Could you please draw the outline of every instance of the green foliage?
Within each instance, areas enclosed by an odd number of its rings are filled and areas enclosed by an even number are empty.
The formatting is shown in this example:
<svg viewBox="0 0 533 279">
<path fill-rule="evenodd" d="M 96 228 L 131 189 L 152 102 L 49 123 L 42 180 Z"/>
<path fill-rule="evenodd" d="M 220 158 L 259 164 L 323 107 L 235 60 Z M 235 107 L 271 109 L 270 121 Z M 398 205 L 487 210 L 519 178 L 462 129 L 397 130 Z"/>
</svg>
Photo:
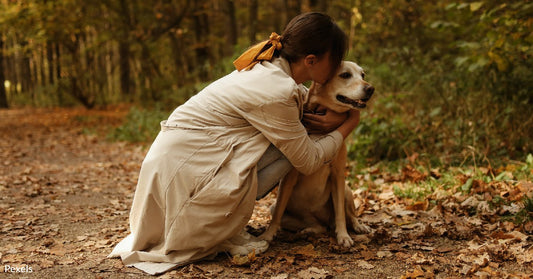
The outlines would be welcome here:
<svg viewBox="0 0 533 279">
<path fill-rule="evenodd" d="M 396 197 L 411 199 L 417 201 L 421 201 L 425 200 L 427 196 L 435 191 L 435 184 L 427 183 L 404 183 L 401 188 L 399 185 L 394 185 L 393 188 L 394 193 Z"/>
<path fill-rule="evenodd" d="M 379 185 L 392 186 L 393 193 L 397 198 L 406 200 L 410 202 L 427 202 L 434 205 L 445 203 L 453 199 L 461 203 L 469 198 L 474 200 L 474 206 L 470 203 L 460 205 L 471 214 L 474 215 L 479 213 L 475 204 L 483 201 L 487 203 L 502 220 L 511 221 L 519 225 L 533 221 L 533 198 L 528 187 L 518 187 L 523 183 L 528 183 L 533 177 L 533 155 L 529 154 L 524 162 L 512 162 L 495 170 L 483 168 L 467 167 L 456 168 L 434 169 L 431 175 L 419 176 L 424 178 L 414 181 L 404 172 L 418 172 L 422 174 L 428 172 L 421 166 L 414 168 L 406 168 L 397 165 L 395 170 L 385 168 L 392 165 L 381 162 L 369 169 L 364 169 L 358 178 L 366 181 L 365 187 L 371 188 L 380 179 Z M 384 176 L 393 181 L 383 183 Z M 411 164 L 406 162 L 403 166 Z"/>
<path fill-rule="evenodd" d="M 435 164 L 460 165 L 492 162 L 500 165 L 505 158 L 518 158 L 533 151 L 533 96 L 530 91 L 533 86 L 533 72 L 531 20 L 533 5 L 530 1 L 494 1 L 472 2 L 443 1 L 425 4 L 417 1 L 377 1 L 381 3 L 363 2 L 360 9 L 363 19 L 356 39 L 357 43 L 348 57 L 364 65 L 371 81 L 377 89 L 375 94 L 376 104 L 369 109 L 369 115 L 363 115 L 360 128 L 351 144 L 351 158 L 372 163 L 382 159 L 396 160 L 399 155 L 407 156 L 417 152 Z"/>
<path fill-rule="evenodd" d="M 132 107 L 127 115 L 124 123 L 120 126 L 111 131 L 108 135 L 109 140 L 136 142 L 150 142 L 154 140 L 160 130 L 160 122 L 168 118 L 169 112 L 162 110 L 157 107 L 151 110 Z"/>
<path fill-rule="evenodd" d="M 509 176 L 510 176 L 514 179 L 528 181 L 533 181 L 533 154 L 528 154 L 525 159 L 525 162 L 523 163 L 514 164 L 510 164 L 505 167 L 506 172 L 504 173 L 509 173 L 508 177 Z"/>
<path fill-rule="evenodd" d="M 528 221 L 533 221 L 533 198 L 529 197 L 525 197 L 523 200 L 523 209 L 517 213 L 515 218 L 517 223 L 524 223 Z"/>
<path fill-rule="evenodd" d="M 365 118 L 364 116 L 355 132 L 355 136 L 348 143 L 348 149 L 349 159 L 372 164 L 382 160 L 397 160 L 403 157 L 405 149 L 412 144 L 415 139 L 410 129 L 399 116 L 392 119 L 387 119 L 383 117 L 377 117 Z"/>
<path fill-rule="evenodd" d="M 14 105 L 67 106 L 85 101 L 87 106 L 124 102 L 140 103 L 148 107 L 159 105 L 164 110 L 172 110 L 212 81 L 234 70 L 231 61 L 253 42 L 264 39 L 273 31 L 282 32 L 284 21 L 313 3 L 323 2 L 326 10 L 351 37 L 348 59 L 363 65 L 376 90 L 374 105 L 363 116 L 354 138 L 349 139 L 349 157 L 360 165 L 374 164 L 380 160 L 397 161 L 417 153 L 427 166 L 476 164 L 501 165 L 508 159 L 519 159 L 533 151 L 533 96 L 530 91 L 533 86 L 533 38 L 532 27 L 533 3 L 529 1 L 469 1 L 447 0 L 432 2 L 397 0 L 361 1 L 357 0 L 311 1 L 292 11 L 278 10 L 275 1 L 262 1 L 256 22 L 249 22 L 249 9 L 243 0 L 235 0 L 235 13 L 231 14 L 222 1 L 100 1 L 63 0 L 59 1 L 9 1 L 0 6 L 0 34 L 5 42 L 2 54 L 15 61 L 6 64 L 20 65 L 24 58 L 32 61 L 30 73 L 22 74 L 21 69 L 7 69 L 13 79 L 13 73 L 18 73 L 19 84 L 23 76 L 33 76 L 33 81 L 40 84 L 21 90 L 8 91 L 8 101 Z M 121 55 L 127 56 L 129 92 L 121 92 Z M 52 82 L 41 72 L 49 66 L 61 66 L 61 74 Z M 233 35 L 228 25 L 232 18 L 238 27 Z M 47 50 L 54 50 L 52 62 L 47 60 Z M 253 38 L 248 37 L 253 25 L 257 28 Z"/>
</svg>

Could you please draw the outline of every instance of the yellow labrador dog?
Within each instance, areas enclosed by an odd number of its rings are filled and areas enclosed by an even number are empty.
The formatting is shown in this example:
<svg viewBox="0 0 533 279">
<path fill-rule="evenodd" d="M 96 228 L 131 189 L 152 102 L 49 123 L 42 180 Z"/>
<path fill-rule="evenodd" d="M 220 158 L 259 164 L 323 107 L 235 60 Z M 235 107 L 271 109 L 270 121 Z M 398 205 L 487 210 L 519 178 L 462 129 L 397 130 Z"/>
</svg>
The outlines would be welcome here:
<svg viewBox="0 0 533 279">
<path fill-rule="evenodd" d="M 358 222 L 355 215 L 355 209 L 352 191 L 345 183 L 345 171 L 347 151 L 344 143 L 330 164 L 324 166 L 316 172 L 308 176 L 298 173 L 295 169 L 291 170 L 281 183 L 275 207 L 270 225 L 260 238 L 271 241 L 281 226 L 287 229 L 304 233 L 325 233 L 328 226 L 334 227 L 338 243 L 345 247 L 350 247 L 354 242 L 347 232 L 347 222 L 356 232 L 365 233 L 369 232 L 370 228 Z M 322 106 L 337 112 L 345 112 L 351 109 L 361 109 L 365 108 L 374 91 L 374 87 L 364 80 L 364 73 L 362 68 L 354 62 L 344 61 L 334 77 L 324 85 L 312 84 L 308 101 L 306 105 L 306 110 L 315 111 L 317 107 Z"/>
</svg>

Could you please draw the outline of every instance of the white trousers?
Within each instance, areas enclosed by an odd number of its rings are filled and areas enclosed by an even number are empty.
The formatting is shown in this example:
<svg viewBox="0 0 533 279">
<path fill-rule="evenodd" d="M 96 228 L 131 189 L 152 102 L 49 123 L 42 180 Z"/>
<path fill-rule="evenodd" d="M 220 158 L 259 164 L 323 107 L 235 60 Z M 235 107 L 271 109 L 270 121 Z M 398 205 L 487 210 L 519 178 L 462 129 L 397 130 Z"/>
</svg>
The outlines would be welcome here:
<svg viewBox="0 0 533 279">
<path fill-rule="evenodd" d="M 258 163 L 258 189 L 256 199 L 257 201 L 267 195 L 275 186 L 279 184 L 280 180 L 291 170 L 292 166 L 286 158 L 275 146 L 271 144 L 267 149 L 261 158 Z"/>
</svg>

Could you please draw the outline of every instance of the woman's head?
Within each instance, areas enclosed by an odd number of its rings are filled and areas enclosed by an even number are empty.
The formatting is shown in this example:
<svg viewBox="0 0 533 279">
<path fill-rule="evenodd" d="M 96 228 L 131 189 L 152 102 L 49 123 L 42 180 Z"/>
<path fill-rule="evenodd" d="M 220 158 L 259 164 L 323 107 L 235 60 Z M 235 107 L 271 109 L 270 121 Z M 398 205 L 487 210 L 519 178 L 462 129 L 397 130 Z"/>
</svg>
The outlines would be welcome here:
<svg viewBox="0 0 533 279">
<path fill-rule="evenodd" d="M 337 69 L 344 58 L 347 48 L 347 38 L 345 34 L 329 16 L 321 13 L 313 12 L 298 15 L 290 21 L 283 32 L 281 42 L 283 47 L 280 51 L 280 56 L 286 59 L 290 62 L 295 62 L 308 55 L 314 55 L 321 58 L 329 52 L 330 61 L 332 66 L 332 71 Z"/>
</svg>

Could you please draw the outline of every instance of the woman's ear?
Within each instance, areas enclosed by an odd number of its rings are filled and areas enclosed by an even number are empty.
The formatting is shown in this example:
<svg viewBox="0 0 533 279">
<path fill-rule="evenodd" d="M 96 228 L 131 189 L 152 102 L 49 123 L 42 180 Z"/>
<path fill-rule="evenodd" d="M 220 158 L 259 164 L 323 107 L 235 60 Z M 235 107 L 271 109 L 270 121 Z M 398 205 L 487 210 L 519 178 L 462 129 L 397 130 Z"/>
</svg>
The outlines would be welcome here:
<svg viewBox="0 0 533 279">
<path fill-rule="evenodd" d="M 316 55 L 311 54 L 306 56 L 305 55 L 304 61 L 304 65 L 307 67 L 311 67 L 318 62 L 318 57 L 317 59 Z"/>
</svg>

